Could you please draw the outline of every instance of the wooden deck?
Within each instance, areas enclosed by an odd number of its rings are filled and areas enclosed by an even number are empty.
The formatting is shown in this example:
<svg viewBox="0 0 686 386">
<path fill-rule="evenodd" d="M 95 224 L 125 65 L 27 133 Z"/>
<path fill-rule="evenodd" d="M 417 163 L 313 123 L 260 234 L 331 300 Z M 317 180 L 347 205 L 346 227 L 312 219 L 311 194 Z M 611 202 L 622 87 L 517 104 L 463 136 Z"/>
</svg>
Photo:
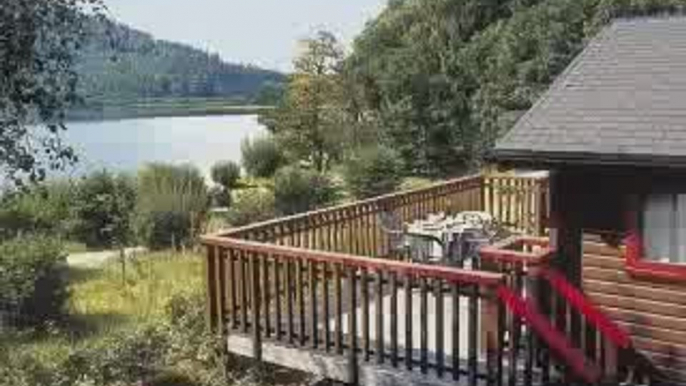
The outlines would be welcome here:
<svg viewBox="0 0 686 386">
<path fill-rule="evenodd" d="M 481 270 L 407 263 L 394 253 L 379 225 L 378 214 L 392 210 L 407 223 L 436 212 L 487 211 L 497 220 L 523 232 L 542 236 L 548 215 L 547 180 L 538 178 L 473 176 L 419 189 L 270 221 L 203 237 L 207 250 L 206 264 L 208 324 L 226 337 L 229 351 L 352 384 L 485 385 L 547 385 L 563 376 L 565 382 L 595 379 L 596 374 L 610 380 L 618 374 L 615 343 L 603 335 L 603 324 L 612 323 L 582 313 L 578 301 L 580 295 L 555 293 L 554 287 L 538 276 L 539 269 L 547 266 L 550 254 L 546 241 L 529 237 L 517 238 L 513 244 L 483 251 Z M 515 311 L 503 296 L 510 295 L 536 305 L 539 328 L 529 328 L 526 307 Z M 548 325 L 558 341 L 541 332 L 540 326 Z"/>
</svg>

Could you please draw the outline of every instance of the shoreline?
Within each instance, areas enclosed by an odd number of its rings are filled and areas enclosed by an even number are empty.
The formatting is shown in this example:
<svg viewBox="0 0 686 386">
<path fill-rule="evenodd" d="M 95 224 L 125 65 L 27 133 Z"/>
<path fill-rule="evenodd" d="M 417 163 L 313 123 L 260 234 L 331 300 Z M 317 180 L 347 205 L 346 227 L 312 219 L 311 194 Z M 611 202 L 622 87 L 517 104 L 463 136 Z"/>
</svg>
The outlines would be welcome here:
<svg viewBox="0 0 686 386">
<path fill-rule="evenodd" d="M 126 120 L 150 118 L 185 117 L 218 116 L 229 115 L 259 115 L 274 108 L 273 106 L 253 106 L 249 105 L 241 106 L 196 106 L 170 107 L 151 104 L 148 106 L 142 105 L 134 108 L 110 109 L 101 112 L 87 109 L 72 111 L 67 117 L 66 123 L 118 121 Z"/>
</svg>

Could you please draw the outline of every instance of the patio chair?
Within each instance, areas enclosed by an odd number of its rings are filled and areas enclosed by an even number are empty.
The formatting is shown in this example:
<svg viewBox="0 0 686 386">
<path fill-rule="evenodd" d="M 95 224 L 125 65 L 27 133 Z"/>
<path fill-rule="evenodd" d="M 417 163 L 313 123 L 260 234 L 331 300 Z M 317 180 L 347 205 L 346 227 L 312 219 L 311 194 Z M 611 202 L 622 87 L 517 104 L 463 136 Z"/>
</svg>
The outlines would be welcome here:
<svg viewBox="0 0 686 386">
<path fill-rule="evenodd" d="M 429 235 L 409 232 L 399 216 L 393 212 L 386 211 L 379 213 L 379 221 L 380 227 L 386 238 L 388 250 L 391 256 L 399 256 L 412 262 L 423 263 L 430 263 L 442 260 L 447 254 L 446 246 L 443 240 L 437 237 Z M 434 256 L 433 251 L 436 244 L 440 245 L 441 256 Z"/>
</svg>

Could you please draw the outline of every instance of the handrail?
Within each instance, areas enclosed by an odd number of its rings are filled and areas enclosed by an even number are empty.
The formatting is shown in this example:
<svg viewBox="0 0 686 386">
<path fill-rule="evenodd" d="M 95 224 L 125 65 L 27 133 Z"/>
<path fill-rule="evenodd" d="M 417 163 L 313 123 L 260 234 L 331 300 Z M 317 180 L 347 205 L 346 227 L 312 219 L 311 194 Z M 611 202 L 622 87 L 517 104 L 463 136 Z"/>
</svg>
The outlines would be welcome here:
<svg viewBox="0 0 686 386">
<path fill-rule="evenodd" d="M 617 346 L 625 349 L 629 347 L 631 343 L 628 333 L 610 319 L 582 293 L 568 282 L 561 274 L 550 268 L 541 270 L 540 275 L 550 283 L 556 291 L 562 295 L 575 309 L 581 313 L 601 331 L 605 337 L 609 339 Z"/>
<path fill-rule="evenodd" d="M 381 259 L 374 259 L 346 254 L 311 250 L 284 246 L 277 246 L 239 239 L 213 236 L 206 236 L 201 239 L 205 244 L 215 246 L 227 248 L 236 248 L 242 251 L 265 254 L 286 258 L 306 260 L 321 263 L 340 264 L 347 267 L 356 267 L 371 270 L 381 270 L 393 272 L 403 275 L 411 274 L 418 277 L 437 278 L 453 283 L 464 284 L 474 284 L 489 287 L 494 287 L 502 283 L 504 276 L 500 274 L 481 271 L 473 271 L 442 266 L 426 265 Z"/>
<path fill-rule="evenodd" d="M 525 266 L 546 266 L 554 255 L 554 251 L 549 247 L 549 243 L 547 239 L 527 236 L 515 236 L 502 241 L 502 242 L 489 246 L 483 247 L 479 252 L 482 259 L 493 262 L 515 264 L 520 267 Z M 537 253 L 522 252 L 506 249 L 516 245 L 541 247 L 543 250 Z"/>
<path fill-rule="evenodd" d="M 564 336 L 552 326 L 548 320 L 543 316 L 534 303 L 527 299 L 523 299 L 517 295 L 505 286 L 501 286 L 498 290 L 498 296 L 509 309 L 517 316 L 525 320 L 537 333 L 541 338 L 545 340 L 549 347 L 555 351 L 573 371 L 577 375 L 581 377 L 590 384 L 594 384 L 599 380 L 601 373 L 597 366 L 591 363 L 587 364 L 584 355 L 579 349 L 572 347 Z"/>
<path fill-rule="evenodd" d="M 363 207 L 366 205 L 382 203 L 396 199 L 403 198 L 436 190 L 452 185 L 460 183 L 475 182 L 482 182 L 483 176 L 479 174 L 436 183 L 428 187 L 418 188 L 401 192 L 387 194 L 367 199 L 316 210 L 278 218 L 217 232 L 215 236 L 229 236 L 251 231 L 257 231 L 274 226 L 315 216 L 324 215 L 347 210 Z"/>
</svg>

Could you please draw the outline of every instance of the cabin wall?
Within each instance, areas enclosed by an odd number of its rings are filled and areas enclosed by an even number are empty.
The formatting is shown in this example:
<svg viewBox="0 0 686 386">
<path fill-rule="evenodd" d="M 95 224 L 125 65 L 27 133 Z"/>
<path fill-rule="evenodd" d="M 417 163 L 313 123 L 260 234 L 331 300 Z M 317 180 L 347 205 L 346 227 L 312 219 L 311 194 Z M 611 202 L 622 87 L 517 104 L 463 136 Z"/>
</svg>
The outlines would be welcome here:
<svg viewBox="0 0 686 386">
<path fill-rule="evenodd" d="M 668 283 L 649 279 L 632 277 L 625 269 L 624 247 L 614 247 L 602 242 L 585 242 L 583 246 L 583 257 L 582 280 L 585 293 L 617 322 L 628 330 L 632 336 L 635 347 L 646 356 L 667 375 L 681 383 L 686 383 L 686 283 Z"/>
</svg>

